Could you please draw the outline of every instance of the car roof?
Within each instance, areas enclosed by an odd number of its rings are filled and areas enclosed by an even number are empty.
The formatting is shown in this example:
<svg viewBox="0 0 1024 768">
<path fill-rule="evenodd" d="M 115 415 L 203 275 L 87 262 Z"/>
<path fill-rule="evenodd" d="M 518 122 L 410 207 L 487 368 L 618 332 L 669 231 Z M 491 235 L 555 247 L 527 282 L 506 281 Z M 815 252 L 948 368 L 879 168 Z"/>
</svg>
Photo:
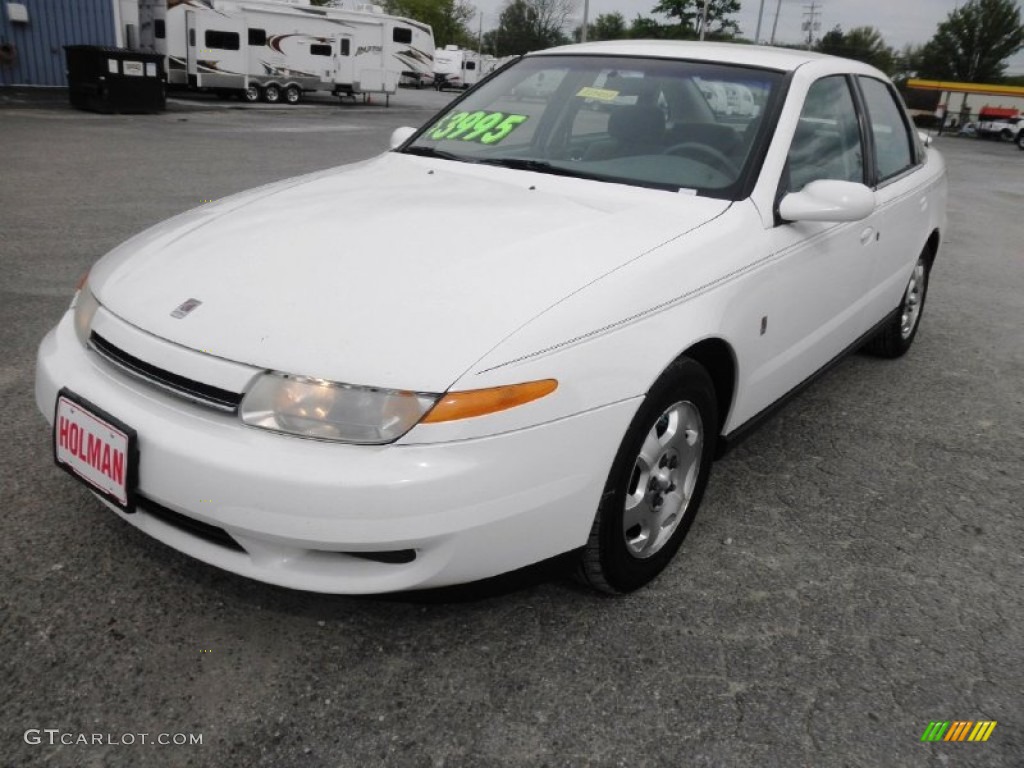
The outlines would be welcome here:
<svg viewBox="0 0 1024 768">
<path fill-rule="evenodd" d="M 582 43 L 558 47 L 532 53 L 527 55 L 568 54 L 594 54 L 657 57 L 728 63 L 767 68 L 784 71 L 792 71 L 805 64 L 816 61 L 836 61 L 836 57 L 801 50 L 731 43 L 660 40 L 620 40 Z"/>
</svg>

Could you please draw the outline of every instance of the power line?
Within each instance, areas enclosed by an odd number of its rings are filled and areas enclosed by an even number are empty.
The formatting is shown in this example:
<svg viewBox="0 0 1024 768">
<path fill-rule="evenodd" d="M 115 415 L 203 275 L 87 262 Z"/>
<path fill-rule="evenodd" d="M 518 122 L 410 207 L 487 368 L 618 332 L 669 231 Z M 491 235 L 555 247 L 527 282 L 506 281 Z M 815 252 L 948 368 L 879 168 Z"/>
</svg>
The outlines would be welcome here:
<svg viewBox="0 0 1024 768">
<path fill-rule="evenodd" d="M 758 19 L 754 42 L 757 44 L 761 44 L 761 32 L 764 10 L 765 0 L 760 0 L 760 6 L 758 15 Z"/>
<path fill-rule="evenodd" d="M 805 20 L 802 25 L 802 30 L 807 33 L 806 43 L 808 50 L 812 48 L 814 40 L 814 34 L 820 31 L 821 27 L 821 23 L 818 19 L 821 12 L 821 5 L 816 2 L 812 2 L 808 5 L 804 5 L 804 11 L 803 15 Z"/>
<path fill-rule="evenodd" d="M 770 44 L 773 45 L 775 44 L 778 25 L 781 8 L 782 0 L 778 0 L 776 7 L 775 16 L 770 40 Z"/>
</svg>

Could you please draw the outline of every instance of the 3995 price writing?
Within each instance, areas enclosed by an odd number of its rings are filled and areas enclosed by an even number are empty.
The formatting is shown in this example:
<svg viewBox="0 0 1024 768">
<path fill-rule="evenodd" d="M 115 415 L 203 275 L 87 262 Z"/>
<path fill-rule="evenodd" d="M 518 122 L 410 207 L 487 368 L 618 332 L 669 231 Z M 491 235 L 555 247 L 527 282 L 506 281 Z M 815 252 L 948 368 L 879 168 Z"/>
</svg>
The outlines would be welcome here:
<svg viewBox="0 0 1024 768">
<path fill-rule="evenodd" d="M 517 127 L 527 121 L 529 116 L 496 112 L 475 111 L 477 112 L 457 112 L 445 117 L 439 125 L 428 134 L 432 140 L 451 140 L 474 141 L 488 145 L 495 144 L 503 140 Z"/>
</svg>

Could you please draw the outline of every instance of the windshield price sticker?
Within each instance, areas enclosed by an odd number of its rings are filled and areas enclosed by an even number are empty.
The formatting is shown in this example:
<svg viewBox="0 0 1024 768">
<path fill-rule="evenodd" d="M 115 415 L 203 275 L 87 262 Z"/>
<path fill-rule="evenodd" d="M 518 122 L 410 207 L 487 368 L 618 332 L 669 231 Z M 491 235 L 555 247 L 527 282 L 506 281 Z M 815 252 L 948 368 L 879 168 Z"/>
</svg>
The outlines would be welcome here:
<svg viewBox="0 0 1024 768">
<path fill-rule="evenodd" d="M 474 141 L 487 145 L 496 144 L 504 139 L 516 128 L 527 120 L 529 116 L 496 112 L 475 111 L 477 112 L 458 112 L 448 116 L 440 125 L 428 134 L 431 140 L 451 140 Z"/>
</svg>

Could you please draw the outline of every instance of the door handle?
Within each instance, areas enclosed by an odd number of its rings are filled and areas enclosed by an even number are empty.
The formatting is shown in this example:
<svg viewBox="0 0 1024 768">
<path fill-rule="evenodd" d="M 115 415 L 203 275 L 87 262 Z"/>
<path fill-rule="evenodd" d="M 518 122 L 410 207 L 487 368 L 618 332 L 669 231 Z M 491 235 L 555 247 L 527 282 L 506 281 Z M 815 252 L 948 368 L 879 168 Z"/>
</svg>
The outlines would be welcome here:
<svg viewBox="0 0 1024 768">
<path fill-rule="evenodd" d="M 862 245 L 868 245 L 874 237 L 875 233 L 874 229 L 871 227 L 869 227 L 864 229 L 860 235 L 860 241 Z"/>
</svg>

